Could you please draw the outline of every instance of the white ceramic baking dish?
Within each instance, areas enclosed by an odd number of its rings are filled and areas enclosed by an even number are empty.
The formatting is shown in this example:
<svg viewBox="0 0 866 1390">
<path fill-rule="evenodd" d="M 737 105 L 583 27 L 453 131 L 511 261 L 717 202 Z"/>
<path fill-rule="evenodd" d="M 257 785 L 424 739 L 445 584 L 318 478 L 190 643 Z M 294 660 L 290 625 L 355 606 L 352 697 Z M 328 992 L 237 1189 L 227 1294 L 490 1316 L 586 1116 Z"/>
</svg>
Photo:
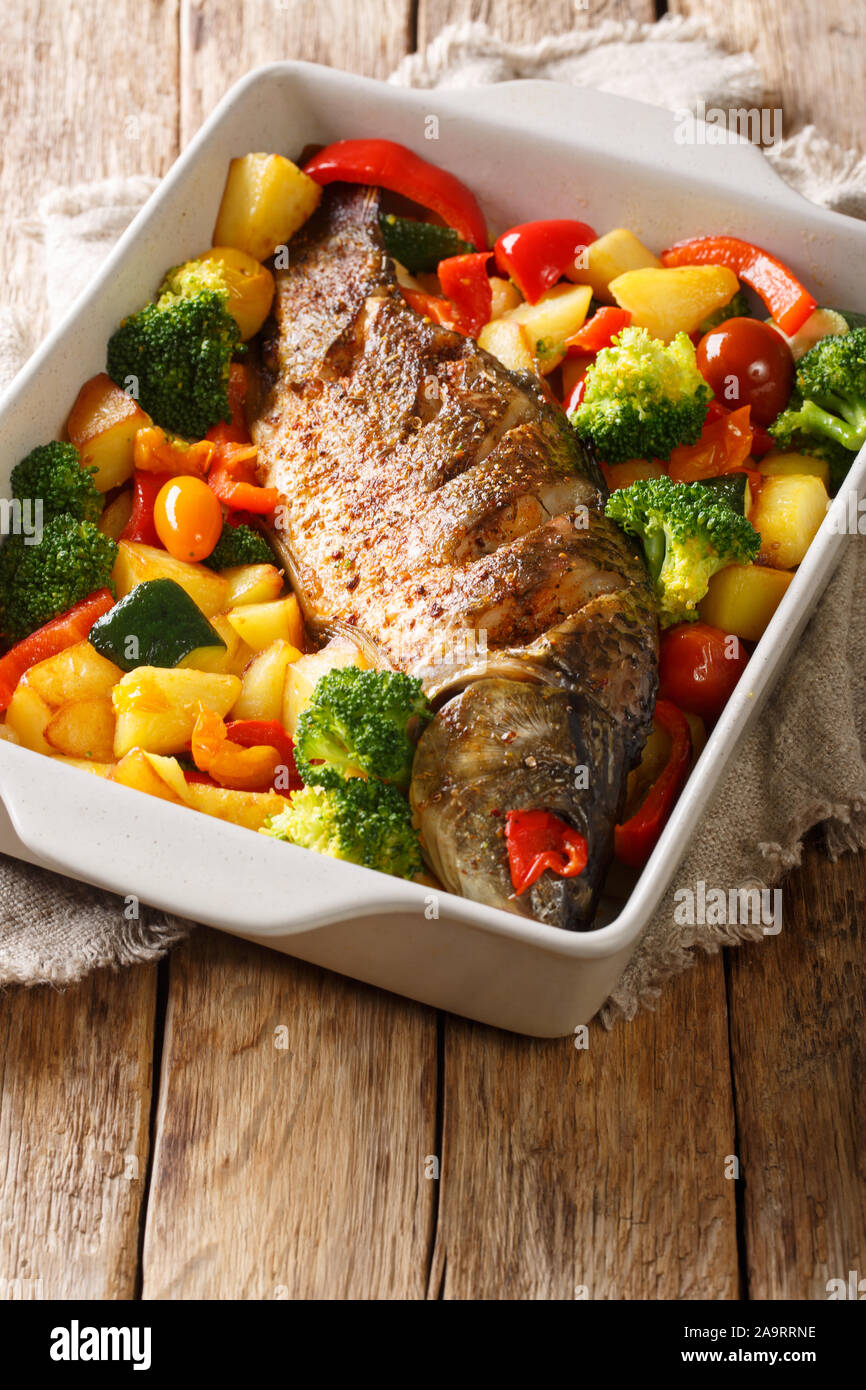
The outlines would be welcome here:
<svg viewBox="0 0 866 1390">
<path fill-rule="evenodd" d="M 865 310 L 866 226 L 808 204 L 783 184 L 751 145 L 680 146 L 669 113 L 623 99 L 544 83 L 512 83 L 470 92 L 419 92 L 395 88 L 309 64 L 280 63 L 252 73 L 227 95 L 123 237 L 98 277 L 0 400 L 1 489 L 14 462 L 60 429 L 82 381 L 104 368 L 106 340 L 122 316 L 149 298 L 166 267 L 208 246 L 229 158 L 257 149 L 296 155 L 305 144 L 366 135 L 395 138 L 465 178 L 481 200 L 492 230 L 540 216 L 584 216 L 600 229 L 626 224 L 656 248 L 688 235 L 725 230 L 767 245 L 800 272 L 824 303 Z M 559 1037 L 592 1017 L 617 981 L 673 874 L 698 819 L 749 722 L 754 719 L 838 560 L 844 538 L 824 524 L 702 756 L 650 861 L 619 915 L 594 931 L 573 934 L 309 853 L 66 768 L 21 748 L 0 742 L 0 848 L 6 852 L 442 1008 L 521 1033 Z M 863 491 L 866 456 L 861 456 L 833 507 L 840 516 Z"/>
</svg>

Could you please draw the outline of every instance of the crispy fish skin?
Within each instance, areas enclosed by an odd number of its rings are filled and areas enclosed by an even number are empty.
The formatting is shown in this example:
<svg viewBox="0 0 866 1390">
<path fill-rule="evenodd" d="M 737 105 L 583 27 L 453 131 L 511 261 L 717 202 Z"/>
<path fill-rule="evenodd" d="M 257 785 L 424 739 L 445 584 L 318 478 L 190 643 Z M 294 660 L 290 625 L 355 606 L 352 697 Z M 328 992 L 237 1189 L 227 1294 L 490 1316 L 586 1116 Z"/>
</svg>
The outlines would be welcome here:
<svg viewBox="0 0 866 1390">
<path fill-rule="evenodd" d="M 337 186 L 327 189 L 318 211 L 291 245 L 291 265 L 277 272 L 273 330 L 263 349 L 251 424 L 265 483 L 281 491 L 276 539 L 313 629 L 357 632 L 393 666 L 419 676 L 440 709 L 419 743 L 411 792 L 426 858 L 447 889 L 567 928 L 589 924 L 610 854 L 627 775 L 646 739 L 656 690 L 657 626 L 645 569 L 632 544 L 604 517 L 604 481 L 560 410 L 536 379 L 511 373 L 473 341 L 416 315 L 403 300 L 379 234 L 377 191 Z M 550 809 L 587 836 L 590 862 L 581 877 L 564 880 L 548 871 L 519 899 L 512 890 L 504 838 L 504 812 L 524 808 Z"/>
</svg>

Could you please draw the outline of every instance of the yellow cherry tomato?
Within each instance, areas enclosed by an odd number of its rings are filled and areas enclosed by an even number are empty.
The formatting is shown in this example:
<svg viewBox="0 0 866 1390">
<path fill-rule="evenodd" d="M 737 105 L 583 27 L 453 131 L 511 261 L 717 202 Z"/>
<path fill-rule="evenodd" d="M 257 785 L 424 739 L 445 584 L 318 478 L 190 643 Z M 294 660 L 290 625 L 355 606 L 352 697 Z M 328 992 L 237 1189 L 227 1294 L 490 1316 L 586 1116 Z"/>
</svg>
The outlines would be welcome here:
<svg viewBox="0 0 866 1390">
<path fill-rule="evenodd" d="M 247 253 L 232 247 L 214 247 L 201 258 L 204 263 L 217 262 L 228 291 L 227 311 L 237 322 L 243 340 L 247 340 L 260 330 L 270 311 L 275 291 L 275 281 L 270 271 Z"/>
<path fill-rule="evenodd" d="M 202 561 L 211 554 L 221 534 L 223 521 L 220 503 L 205 481 L 192 476 L 184 475 L 173 478 L 163 486 L 157 496 L 154 508 L 154 521 L 158 536 L 168 553 L 176 559 L 193 562 Z"/>
</svg>

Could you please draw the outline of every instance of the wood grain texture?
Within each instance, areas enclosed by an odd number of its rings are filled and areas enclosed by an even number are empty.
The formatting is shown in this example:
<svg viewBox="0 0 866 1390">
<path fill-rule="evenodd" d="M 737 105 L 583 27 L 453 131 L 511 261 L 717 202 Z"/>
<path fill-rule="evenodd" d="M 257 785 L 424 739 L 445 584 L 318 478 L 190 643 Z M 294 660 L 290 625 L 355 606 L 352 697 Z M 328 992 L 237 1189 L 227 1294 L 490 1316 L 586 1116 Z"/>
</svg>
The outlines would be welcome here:
<svg viewBox="0 0 866 1390">
<path fill-rule="evenodd" d="M 443 1162 L 431 1296 L 497 1299 L 574 1298 L 575 1287 L 585 1287 L 590 1298 L 737 1297 L 738 1277 L 734 1183 L 724 1178 L 724 1160 L 734 1147 L 723 966 L 717 957 L 669 986 L 654 1013 L 608 1034 L 593 1024 L 588 1051 L 576 1051 L 571 1041 L 529 1042 L 449 1018 L 444 1026 Z M 529 6 L 517 0 L 419 0 L 418 46 L 432 39 L 444 23 L 483 19 L 502 37 L 525 42 L 605 19 L 654 19 L 653 3 L 592 4 L 585 10 L 559 0 Z"/>
<path fill-rule="evenodd" d="M 204 929 L 173 954 L 157 1127 L 144 1252 L 144 1298 L 416 1298 L 425 1296 L 435 1197 L 434 1181 L 425 1177 L 425 1161 L 434 1151 L 436 1080 L 436 1016 L 429 1010 Z"/>
<path fill-rule="evenodd" d="M 786 886 L 782 936 L 729 954 L 730 1042 L 723 967 L 715 957 L 666 987 L 656 1010 L 607 1034 L 593 1025 L 588 1052 L 565 1041 L 532 1042 L 446 1018 L 439 1042 L 433 1012 L 205 930 L 172 957 L 153 1171 L 146 1214 L 144 1297 L 574 1298 L 577 1287 L 592 1298 L 825 1296 L 826 1279 L 866 1270 L 862 1012 L 864 857 L 831 866 L 813 850 Z M 162 173 L 228 87 L 252 66 L 286 57 L 306 58 L 381 77 L 446 23 L 480 18 L 505 37 L 525 41 L 609 18 L 652 19 L 652 0 L 591 0 L 587 10 L 559 0 L 134 0 L 93 7 L 78 0 L 23 0 L 4 20 L 0 91 L 5 136 L 0 178 L 0 240 L 9 300 L 32 317 L 41 248 L 22 229 L 47 187 L 113 173 Z M 0 995 L 0 1280 L 42 1280 L 42 1296 L 128 1298 L 135 1292 L 139 1225 L 150 1107 L 155 971 L 144 969 L 97 977 L 62 995 L 46 991 Z M 806 119 L 844 143 L 863 143 L 863 7 L 838 0 L 804 2 L 669 0 L 671 12 L 704 13 L 728 45 L 753 51 L 769 73 L 769 100 L 785 107 L 787 132 Z M 747 1288 L 739 1290 L 734 1200 L 741 1202 Z M 737 1118 L 741 1178 L 725 1177 Z"/>
<path fill-rule="evenodd" d="M 0 1298 L 91 1299 L 129 1299 L 135 1296 L 138 1261 L 138 1235 L 148 1153 L 156 966 L 139 966 L 117 974 L 100 970 L 78 987 L 65 991 L 12 989 L 0 1000 Z"/>
<path fill-rule="evenodd" d="M 725 1177 L 726 1156 L 733 1152 L 734 1131 L 722 962 L 715 956 L 670 984 L 657 1010 L 609 1033 L 593 1023 L 587 1050 L 577 1050 L 573 1040 L 528 1041 L 455 1019 L 446 1020 L 442 1180 L 431 1289 L 448 1298 L 519 1299 L 593 1299 L 736 1298 L 738 1281 L 734 1183 Z"/>
<path fill-rule="evenodd" d="M 43 988 L 0 995 L 0 1036 L 3 1040 L 0 1103 L 0 1297 L 32 1294 L 33 1285 L 15 1285 L 14 1280 L 41 1280 L 41 1297 L 133 1298 L 137 1279 L 139 1218 L 147 1159 L 156 968 L 139 968 L 115 975 L 104 972 L 62 994 Z M 172 0 L 116 0 L 98 11 L 79 0 L 30 0 L 4 9 L 0 67 L 0 121 L 4 133 L 0 175 L 0 254 L 4 268 L 1 303 L 17 307 L 35 344 L 48 326 L 42 304 L 42 244 L 30 234 L 39 197 L 53 187 L 115 174 L 164 173 L 177 153 L 177 7 Z"/>
<path fill-rule="evenodd" d="M 651 23 L 655 18 L 655 0 L 584 0 L 515 0 L 419 0 L 417 30 L 419 48 L 432 40 L 444 25 L 472 21 L 483 21 L 501 38 L 514 42 L 530 43 L 549 35 L 597 25 L 606 20 L 626 21 L 632 19 Z"/>
<path fill-rule="evenodd" d="M 181 136 L 184 145 L 230 86 L 253 67 L 284 59 L 315 61 L 375 77 L 386 77 L 409 49 L 413 0 L 287 0 L 244 0 L 243 5 L 225 0 L 181 0 Z"/>
<path fill-rule="evenodd" d="M 118 0 L 97 9 L 81 0 L 28 0 L 4 8 L 0 57 L 0 111 L 3 117 L 3 151 L 0 160 L 0 254 L 4 269 L 1 302 L 18 308 L 31 327 L 34 346 L 47 328 L 40 282 L 42 247 L 32 234 L 39 197 L 54 187 L 115 175 L 164 174 L 177 154 L 177 113 L 178 17 L 176 0 Z"/>
<path fill-rule="evenodd" d="M 866 91 L 863 80 L 866 39 L 866 7 L 861 0 L 815 0 L 793 4 L 788 0 L 728 0 L 722 5 L 713 0 L 669 0 L 669 13 L 705 17 L 712 32 L 732 51 L 752 52 L 765 74 L 767 106 L 783 108 L 783 134 L 790 135 L 807 123 L 813 122 L 822 134 L 848 147 L 866 151 Z"/>
<path fill-rule="evenodd" d="M 850 1269 L 866 1274 L 866 1102 L 862 1083 L 866 1070 L 866 1038 L 863 1027 L 866 990 L 866 900 L 862 857 L 846 857 L 831 866 L 812 850 L 803 868 L 787 878 L 782 891 L 783 930 L 758 948 L 729 953 L 729 989 L 738 1123 L 749 1297 L 826 1299 L 829 1278 L 847 1279 Z"/>
</svg>

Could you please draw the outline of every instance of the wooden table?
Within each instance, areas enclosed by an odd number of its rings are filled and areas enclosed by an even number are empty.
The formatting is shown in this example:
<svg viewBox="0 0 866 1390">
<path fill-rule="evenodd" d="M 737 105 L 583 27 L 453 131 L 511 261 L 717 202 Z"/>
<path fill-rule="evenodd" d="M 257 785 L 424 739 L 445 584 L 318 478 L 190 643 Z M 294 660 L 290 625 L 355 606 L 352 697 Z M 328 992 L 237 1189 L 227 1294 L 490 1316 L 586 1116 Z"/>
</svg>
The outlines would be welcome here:
<svg viewBox="0 0 866 1390">
<path fill-rule="evenodd" d="M 40 1280 L 44 1297 L 145 1297 L 572 1298 L 580 1285 L 594 1298 L 824 1298 L 827 1279 L 866 1269 L 863 985 L 865 880 L 863 857 L 831 865 L 812 848 L 787 886 L 784 931 L 761 945 L 707 958 L 666 988 L 656 1010 L 608 1033 L 593 1025 L 588 1050 L 513 1037 L 423 1008 L 202 928 L 165 963 L 92 978 L 65 992 L 12 990 L 0 999 L 0 1279 Z M 611 17 L 654 19 L 653 0 L 592 0 L 588 11 L 562 0 L 107 0 L 97 9 L 78 0 L 19 0 L 4 17 L 0 91 L 4 136 L 0 205 L 4 287 L 30 315 L 40 251 L 21 229 L 43 189 L 115 173 L 164 173 L 225 90 L 249 68 L 279 58 L 307 58 L 381 77 L 448 21 L 482 17 L 507 37 L 526 39 Z M 807 119 L 850 146 L 862 139 L 864 11 L 845 1 L 670 0 L 671 12 L 707 15 L 724 40 L 755 52 L 768 74 L 771 105 L 784 105 L 789 133 Z"/>
</svg>

